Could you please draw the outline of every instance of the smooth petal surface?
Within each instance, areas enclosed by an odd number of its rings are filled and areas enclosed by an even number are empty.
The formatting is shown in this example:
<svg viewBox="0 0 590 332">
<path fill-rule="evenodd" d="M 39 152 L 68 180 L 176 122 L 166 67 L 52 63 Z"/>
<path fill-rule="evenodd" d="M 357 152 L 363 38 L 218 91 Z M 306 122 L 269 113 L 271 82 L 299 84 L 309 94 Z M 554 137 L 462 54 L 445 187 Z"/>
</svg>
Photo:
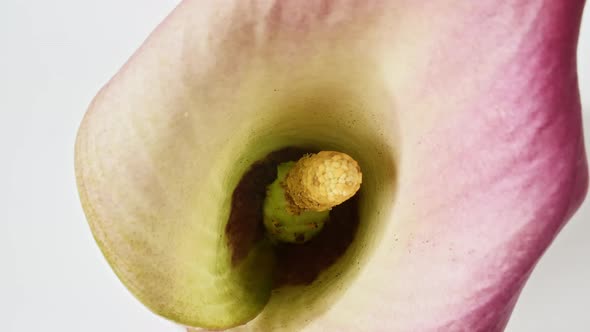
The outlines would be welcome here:
<svg viewBox="0 0 590 332">
<path fill-rule="evenodd" d="M 149 308 L 186 326 L 225 327 L 244 323 L 265 307 L 259 316 L 238 330 L 284 331 L 494 331 L 503 329 L 521 288 L 538 259 L 586 195 L 588 176 L 582 136 L 575 58 L 578 28 L 584 1 L 376 1 L 184 1 L 150 38 L 132 59 L 96 97 L 81 127 L 76 148 L 76 169 L 82 201 L 97 241 L 119 277 Z M 348 253 L 311 286 L 280 290 L 270 296 L 264 268 L 255 278 L 230 270 L 222 263 L 229 255 L 223 238 L 218 237 L 226 222 L 231 191 L 248 164 L 281 146 L 307 144 L 345 151 L 357 158 L 365 174 L 361 215 L 364 223 Z M 240 317 L 226 321 L 208 320 L 213 307 L 217 318 L 244 309 Z M 252 254 L 251 265 L 265 261 L 263 248 Z"/>
</svg>

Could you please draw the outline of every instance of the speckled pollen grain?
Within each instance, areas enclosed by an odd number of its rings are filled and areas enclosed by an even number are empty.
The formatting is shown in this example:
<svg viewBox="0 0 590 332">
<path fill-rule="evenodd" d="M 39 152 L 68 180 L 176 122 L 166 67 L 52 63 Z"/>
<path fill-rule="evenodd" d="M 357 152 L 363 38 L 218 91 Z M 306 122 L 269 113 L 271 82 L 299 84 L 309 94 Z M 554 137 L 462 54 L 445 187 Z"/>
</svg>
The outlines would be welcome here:
<svg viewBox="0 0 590 332">
<path fill-rule="evenodd" d="M 289 213 L 298 214 L 303 210 L 320 211 L 326 211 L 350 198 L 359 190 L 362 180 L 362 175 L 359 164 L 351 157 L 344 153 L 333 151 L 322 151 L 316 154 L 306 155 L 300 159 L 287 175 L 283 185 L 289 202 Z"/>
</svg>

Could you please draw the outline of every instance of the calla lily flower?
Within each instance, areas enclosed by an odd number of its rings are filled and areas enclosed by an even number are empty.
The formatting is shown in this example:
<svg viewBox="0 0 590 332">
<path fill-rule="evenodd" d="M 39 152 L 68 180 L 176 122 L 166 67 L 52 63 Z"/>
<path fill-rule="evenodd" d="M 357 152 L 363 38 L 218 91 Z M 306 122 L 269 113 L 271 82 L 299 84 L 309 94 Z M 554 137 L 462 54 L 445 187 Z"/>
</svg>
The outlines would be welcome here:
<svg viewBox="0 0 590 332">
<path fill-rule="evenodd" d="M 583 141 L 575 55 L 584 0 L 376 1 L 335 0 L 199 1 L 183 1 L 94 99 L 81 125 L 76 144 L 76 176 L 83 207 L 97 243 L 120 280 L 149 310 L 187 327 L 244 331 L 498 331 L 504 328 L 524 284 L 542 254 L 586 196 L 588 173 Z M 255 245 L 241 264 L 233 267 L 225 232 L 234 188 L 251 165 L 269 153 L 288 146 L 309 146 L 346 152 L 357 160 L 364 172 L 359 204 L 360 225 L 345 254 L 308 285 L 286 286 L 273 290 L 269 248 Z"/>
</svg>

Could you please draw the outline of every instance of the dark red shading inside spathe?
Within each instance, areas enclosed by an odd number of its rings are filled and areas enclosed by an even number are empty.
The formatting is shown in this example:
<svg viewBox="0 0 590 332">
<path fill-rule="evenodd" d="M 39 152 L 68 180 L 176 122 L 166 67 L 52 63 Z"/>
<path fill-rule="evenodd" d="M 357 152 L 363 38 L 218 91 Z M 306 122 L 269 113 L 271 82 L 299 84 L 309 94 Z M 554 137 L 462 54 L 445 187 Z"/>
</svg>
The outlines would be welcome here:
<svg viewBox="0 0 590 332">
<path fill-rule="evenodd" d="M 275 288 L 287 285 L 297 285 L 308 284 L 314 281 L 322 271 L 336 262 L 339 257 L 343 255 L 354 238 L 359 223 L 358 206 L 358 194 L 331 210 L 329 219 L 324 228 L 315 238 L 303 244 L 293 244 L 281 243 L 274 246 L 277 263 L 275 273 Z M 265 241 L 265 230 L 263 222 L 263 204 L 266 194 L 267 186 L 275 180 L 277 175 L 277 166 L 281 163 L 289 161 L 296 161 L 307 153 L 318 152 L 308 149 L 290 147 L 271 153 L 263 159 L 252 165 L 242 178 L 233 193 L 230 216 L 226 228 L 226 235 L 229 247 L 232 251 L 232 262 L 235 266 L 243 259 L 258 241 Z"/>
</svg>

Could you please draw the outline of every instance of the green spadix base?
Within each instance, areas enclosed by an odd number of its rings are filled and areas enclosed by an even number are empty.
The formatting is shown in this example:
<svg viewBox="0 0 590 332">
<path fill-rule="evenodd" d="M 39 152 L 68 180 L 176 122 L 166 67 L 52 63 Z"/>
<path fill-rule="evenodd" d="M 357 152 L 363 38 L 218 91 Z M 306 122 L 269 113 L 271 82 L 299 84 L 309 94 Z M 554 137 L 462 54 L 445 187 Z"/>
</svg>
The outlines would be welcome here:
<svg viewBox="0 0 590 332">
<path fill-rule="evenodd" d="M 288 212 L 287 207 L 288 203 L 285 194 L 285 190 L 282 184 L 286 176 L 296 163 L 294 162 L 289 162 L 278 165 L 277 169 L 277 178 L 268 188 L 263 208 L 264 224 L 268 232 L 269 237 L 275 241 L 280 241 L 290 243 L 303 243 L 308 241 L 320 232 L 329 216 L 329 211 L 316 212 L 314 211 L 304 211 L 299 214 L 295 215 Z"/>
</svg>

